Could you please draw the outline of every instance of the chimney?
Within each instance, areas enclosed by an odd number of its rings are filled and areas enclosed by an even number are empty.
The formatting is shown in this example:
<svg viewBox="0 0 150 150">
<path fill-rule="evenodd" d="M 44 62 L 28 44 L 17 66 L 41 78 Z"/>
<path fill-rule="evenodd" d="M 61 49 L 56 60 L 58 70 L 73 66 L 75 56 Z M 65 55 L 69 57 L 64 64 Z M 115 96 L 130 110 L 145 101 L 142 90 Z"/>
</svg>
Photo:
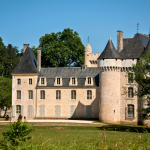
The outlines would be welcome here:
<svg viewBox="0 0 150 150">
<path fill-rule="evenodd" d="M 24 44 L 23 43 L 24 47 L 23 54 L 28 46 L 29 48 L 29 44 Z"/>
<path fill-rule="evenodd" d="M 37 51 L 37 69 L 40 73 L 41 67 L 41 50 L 39 48 Z"/>
<path fill-rule="evenodd" d="M 123 49 L 123 32 L 121 31 L 117 31 L 117 50 L 119 54 Z"/>
</svg>

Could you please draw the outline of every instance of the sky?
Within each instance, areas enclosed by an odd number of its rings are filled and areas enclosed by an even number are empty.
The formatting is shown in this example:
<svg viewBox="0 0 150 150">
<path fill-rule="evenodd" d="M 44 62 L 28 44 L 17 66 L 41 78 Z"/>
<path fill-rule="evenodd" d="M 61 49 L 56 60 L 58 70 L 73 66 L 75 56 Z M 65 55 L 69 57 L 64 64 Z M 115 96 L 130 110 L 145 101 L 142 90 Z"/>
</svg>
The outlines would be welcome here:
<svg viewBox="0 0 150 150">
<path fill-rule="evenodd" d="M 20 51 L 23 47 L 23 44 L 30 44 L 30 47 L 34 46 L 38 47 L 39 43 L 39 38 L 43 36 L 47 33 L 57 32 L 62 31 L 66 28 L 72 29 L 78 33 L 85 47 L 88 43 L 88 35 L 89 37 L 89 43 L 92 47 L 93 53 L 100 53 L 104 50 L 110 36 L 115 47 L 116 47 L 117 43 L 117 30 L 123 31 L 123 38 L 132 38 L 137 32 L 137 23 L 139 23 L 139 33 L 149 34 L 150 22 L 149 16 L 150 16 L 149 8 L 150 6 L 150 0 L 91 0 L 0 0 L 0 38 L 1 36 L 5 45 L 12 44 L 13 46 L 17 46 Z"/>
</svg>

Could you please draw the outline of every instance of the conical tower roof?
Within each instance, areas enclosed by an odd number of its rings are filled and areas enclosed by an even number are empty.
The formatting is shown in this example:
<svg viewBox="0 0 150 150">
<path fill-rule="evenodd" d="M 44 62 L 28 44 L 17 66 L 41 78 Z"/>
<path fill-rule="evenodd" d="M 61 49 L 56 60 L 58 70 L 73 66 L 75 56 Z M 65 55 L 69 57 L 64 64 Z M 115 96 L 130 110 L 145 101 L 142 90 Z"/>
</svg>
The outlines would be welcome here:
<svg viewBox="0 0 150 150">
<path fill-rule="evenodd" d="M 101 55 L 100 55 L 98 59 L 121 59 L 121 57 L 115 48 L 111 40 L 111 38 L 110 38 L 104 50 Z"/>
<path fill-rule="evenodd" d="M 26 50 L 23 55 L 21 60 L 17 66 L 13 71 L 12 74 L 26 74 L 39 73 L 37 69 L 37 61 L 31 48 L 27 47 Z"/>
<path fill-rule="evenodd" d="M 84 51 L 87 52 L 92 53 L 92 48 L 88 43 L 85 47 Z"/>
</svg>

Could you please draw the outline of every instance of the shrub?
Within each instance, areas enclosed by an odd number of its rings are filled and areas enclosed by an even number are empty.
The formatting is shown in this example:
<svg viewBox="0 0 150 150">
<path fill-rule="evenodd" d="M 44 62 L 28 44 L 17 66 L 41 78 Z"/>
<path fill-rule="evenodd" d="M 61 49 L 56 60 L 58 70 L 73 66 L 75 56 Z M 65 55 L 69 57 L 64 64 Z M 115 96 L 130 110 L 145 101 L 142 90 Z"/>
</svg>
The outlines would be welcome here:
<svg viewBox="0 0 150 150">
<path fill-rule="evenodd" d="M 33 131 L 32 126 L 31 124 L 30 126 L 30 124 L 26 122 L 22 122 L 21 120 L 16 121 L 18 122 L 10 123 L 10 130 L 7 131 L 2 133 L 4 138 L 4 140 L 8 141 L 7 142 L 9 141 L 12 146 L 16 146 L 20 145 L 20 143 L 28 140 L 32 138 L 29 136 L 28 135 L 29 133 Z"/>
</svg>

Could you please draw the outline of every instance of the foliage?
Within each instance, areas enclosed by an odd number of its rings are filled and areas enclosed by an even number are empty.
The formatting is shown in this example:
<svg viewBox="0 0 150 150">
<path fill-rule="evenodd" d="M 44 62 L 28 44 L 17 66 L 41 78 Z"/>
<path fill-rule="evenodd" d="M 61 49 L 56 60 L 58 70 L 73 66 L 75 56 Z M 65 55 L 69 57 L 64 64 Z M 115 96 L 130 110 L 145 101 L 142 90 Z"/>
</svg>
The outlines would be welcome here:
<svg viewBox="0 0 150 150">
<path fill-rule="evenodd" d="M 84 60 L 84 46 L 82 43 L 78 33 L 75 31 L 74 33 L 72 29 L 68 28 L 66 29 L 65 29 L 61 32 L 53 33 L 49 34 L 45 34 L 45 36 L 42 36 L 39 41 L 40 41 L 40 43 L 39 47 L 42 51 L 41 57 L 42 59 L 42 67 L 61 67 L 76 66 L 80 66 L 83 64 Z"/>
<path fill-rule="evenodd" d="M 10 123 L 10 130 L 7 131 L 2 133 L 4 138 L 4 141 L 5 139 L 8 143 L 9 141 L 12 146 L 17 146 L 21 144 L 21 142 L 24 142 L 32 138 L 29 135 L 28 137 L 29 133 L 31 133 L 33 131 L 32 127 L 29 123 L 25 122 L 22 122 L 21 120 L 17 120 L 19 121 L 12 123 L 14 124 Z"/>
<path fill-rule="evenodd" d="M 149 146 L 150 139 L 150 135 L 147 133 L 141 133 L 143 134 L 136 132 L 137 133 L 123 132 L 119 132 L 115 131 L 113 132 L 107 131 L 104 129 L 103 131 L 95 130 L 68 130 L 61 128 L 59 128 L 55 126 L 55 129 L 51 129 L 51 127 L 44 127 L 42 130 L 38 129 L 32 134 L 32 142 L 31 140 L 24 142 L 22 142 L 19 146 L 15 146 L 11 147 L 11 145 L 7 144 L 6 143 L 8 149 L 12 149 L 16 150 L 20 149 L 21 150 L 50 150 L 78 150 L 82 149 L 84 150 L 88 149 L 93 150 L 109 150 L 113 149 L 117 150 L 124 149 L 122 150 L 130 149 L 134 150 L 143 149 L 143 150 L 150 149 L 150 144 Z M 1 144 L 5 145 L 5 141 L 2 141 L 4 142 L 0 144 L 0 148 L 3 148 Z"/>
<path fill-rule="evenodd" d="M 1 107 L 6 106 L 8 108 L 12 107 L 11 106 L 12 92 L 12 79 L 7 78 L 0 76 L 0 108 L 3 108 Z"/>
<path fill-rule="evenodd" d="M 146 51 L 148 52 L 146 54 L 141 56 L 137 62 L 136 65 L 133 65 L 133 70 L 135 73 L 135 75 L 129 80 L 133 80 L 137 82 L 138 84 L 138 89 L 136 93 L 138 97 L 139 97 L 141 101 L 141 105 L 145 104 L 144 108 L 140 109 L 140 112 L 141 110 L 143 114 L 143 118 L 147 119 L 149 117 L 150 113 L 150 95 L 149 97 L 150 93 L 150 51 Z"/>
<path fill-rule="evenodd" d="M 0 36 L 0 76 L 4 76 L 10 78 L 11 78 L 11 73 L 15 68 L 19 62 L 21 58 L 21 56 L 17 48 L 18 47 L 14 47 L 10 44 L 7 45 L 9 46 L 5 46 L 3 42 L 2 43 L 2 39 Z"/>
</svg>

